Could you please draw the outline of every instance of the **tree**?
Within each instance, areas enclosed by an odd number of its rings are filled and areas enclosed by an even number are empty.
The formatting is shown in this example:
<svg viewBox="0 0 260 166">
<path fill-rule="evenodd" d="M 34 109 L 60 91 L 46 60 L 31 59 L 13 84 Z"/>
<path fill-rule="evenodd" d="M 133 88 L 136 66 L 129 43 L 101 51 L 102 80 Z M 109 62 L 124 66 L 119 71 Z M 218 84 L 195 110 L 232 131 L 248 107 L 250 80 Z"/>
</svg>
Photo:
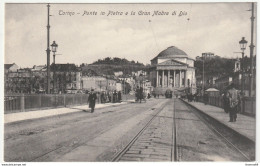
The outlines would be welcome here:
<svg viewBox="0 0 260 166">
<path fill-rule="evenodd" d="M 217 58 L 207 59 L 204 62 L 204 73 L 205 77 L 218 76 L 227 75 L 232 73 L 233 72 L 235 59 L 231 59 L 216 57 Z M 202 60 L 200 61 L 195 61 L 194 65 L 196 69 L 196 75 L 198 76 L 202 76 L 203 72 L 203 62 Z"/>
</svg>

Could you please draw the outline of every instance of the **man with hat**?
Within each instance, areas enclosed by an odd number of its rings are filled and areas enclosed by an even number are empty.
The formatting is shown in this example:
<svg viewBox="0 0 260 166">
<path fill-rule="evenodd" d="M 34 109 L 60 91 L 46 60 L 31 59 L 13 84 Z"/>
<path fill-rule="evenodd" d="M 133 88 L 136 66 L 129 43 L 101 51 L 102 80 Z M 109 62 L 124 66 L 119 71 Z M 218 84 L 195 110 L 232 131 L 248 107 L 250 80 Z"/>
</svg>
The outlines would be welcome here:
<svg viewBox="0 0 260 166">
<path fill-rule="evenodd" d="M 231 83 L 231 84 L 228 88 L 229 97 L 230 103 L 230 107 L 229 114 L 230 118 L 229 122 L 236 122 L 237 116 L 237 112 L 239 101 L 239 94 L 237 88 L 236 90 L 233 83 Z"/>
<path fill-rule="evenodd" d="M 95 92 L 94 94 L 94 89 L 91 89 L 91 93 L 90 91 L 88 99 L 89 103 L 89 108 L 91 108 L 91 113 L 93 113 L 94 112 L 95 104 L 97 97 Z"/>
</svg>

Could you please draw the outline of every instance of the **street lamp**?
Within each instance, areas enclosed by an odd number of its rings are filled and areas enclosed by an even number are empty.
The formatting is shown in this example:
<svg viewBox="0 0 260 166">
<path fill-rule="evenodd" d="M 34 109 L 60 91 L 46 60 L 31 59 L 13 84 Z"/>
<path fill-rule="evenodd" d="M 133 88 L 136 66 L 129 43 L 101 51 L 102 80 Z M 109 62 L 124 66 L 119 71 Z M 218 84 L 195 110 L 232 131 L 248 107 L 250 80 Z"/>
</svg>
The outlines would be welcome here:
<svg viewBox="0 0 260 166">
<path fill-rule="evenodd" d="M 51 44 L 53 55 L 53 94 L 55 91 L 55 83 L 56 75 L 55 70 L 56 72 L 55 59 L 55 53 L 57 50 L 58 44 L 55 43 L 55 41 L 53 41 L 52 46 Z"/>
<path fill-rule="evenodd" d="M 242 82 L 241 87 L 241 92 L 243 96 L 244 94 L 244 52 L 246 48 L 247 42 L 245 39 L 245 36 L 244 38 L 243 36 L 241 41 L 239 41 L 240 47 L 242 51 L 242 66 L 241 64 L 242 70 L 242 78 L 241 81 L 242 79 L 241 84 Z"/>
<path fill-rule="evenodd" d="M 57 51 L 58 43 L 57 45 L 55 41 L 53 41 L 52 46 L 51 44 L 53 55 L 53 62 L 55 65 L 55 52 Z"/>
</svg>

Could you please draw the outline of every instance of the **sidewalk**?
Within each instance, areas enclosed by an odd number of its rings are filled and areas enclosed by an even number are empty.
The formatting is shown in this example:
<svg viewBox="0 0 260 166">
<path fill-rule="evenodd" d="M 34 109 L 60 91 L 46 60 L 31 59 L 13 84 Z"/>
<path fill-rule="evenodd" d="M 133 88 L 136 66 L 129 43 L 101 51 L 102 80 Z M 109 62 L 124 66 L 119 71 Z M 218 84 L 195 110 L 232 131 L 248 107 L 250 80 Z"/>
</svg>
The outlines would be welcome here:
<svg viewBox="0 0 260 166">
<path fill-rule="evenodd" d="M 221 108 L 210 105 L 205 105 L 204 103 L 198 102 L 187 102 L 187 100 L 182 100 L 185 102 L 196 108 L 201 111 L 205 113 L 211 117 L 215 119 L 229 127 L 237 132 L 242 135 L 246 137 L 255 142 L 256 130 L 256 119 L 252 117 L 247 116 L 240 114 L 237 115 L 237 121 L 235 122 L 228 122 L 229 120 L 229 114 L 225 113 L 223 109 Z"/>
<path fill-rule="evenodd" d="M 59 115 L 64 114 L 72 113 L 75 112 L 79 112 L 84 110 L 86 111 L 90 111 L 90 107 L 89 109 L 88 105 L 81 105 L 79 106 L 75 106 L 59 108 L 42 110 L 33 111 L 23 112 L 12 113 L 8 114 L 4 114 L 4 123 L 9 123 L 21 121 L 25 120 L 42 118 Z M 104 108 L 106 107 L 119 105 L 126 104 L 130 102 L 134 102 L 134 100 L 129 100 L 124 102 L 118 103 L 112 103 L 96 104 L 95 110 L 96 109 Z"/>
</svg>

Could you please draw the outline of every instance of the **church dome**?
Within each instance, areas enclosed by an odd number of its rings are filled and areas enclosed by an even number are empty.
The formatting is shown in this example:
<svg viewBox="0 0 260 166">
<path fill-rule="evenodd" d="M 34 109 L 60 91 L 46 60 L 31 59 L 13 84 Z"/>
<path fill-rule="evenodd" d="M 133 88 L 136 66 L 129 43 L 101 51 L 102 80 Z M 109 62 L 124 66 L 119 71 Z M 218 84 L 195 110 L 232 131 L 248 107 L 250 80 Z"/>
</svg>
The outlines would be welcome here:
<svg viewBox="0 0 260 166">
<path fill-rule="evenodd" d="M 169 47 L 158 54 L 157 58 L 164 58 L 179 57 L 187 57 L 187 54 L 182 50 L 181 50 L 178 48 L 174 46 L 170 46 L 172 47 Z"/>
</svg>

